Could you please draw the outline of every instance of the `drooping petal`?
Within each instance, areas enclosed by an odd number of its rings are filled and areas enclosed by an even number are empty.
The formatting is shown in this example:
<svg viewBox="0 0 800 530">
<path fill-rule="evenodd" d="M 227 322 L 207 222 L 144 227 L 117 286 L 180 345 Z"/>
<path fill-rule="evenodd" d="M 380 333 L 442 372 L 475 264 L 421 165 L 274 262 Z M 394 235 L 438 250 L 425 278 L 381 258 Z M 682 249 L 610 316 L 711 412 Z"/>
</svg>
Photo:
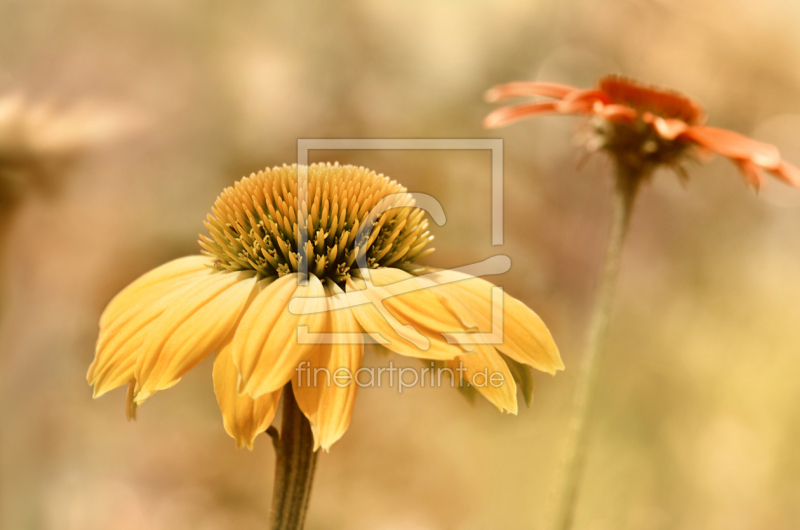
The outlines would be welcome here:
<svg viewBox="0 0 800 530">
<path fill-rule="evenodd" d="M 456 377 L 458 382 L 459 374 L 490 402 L 498 408 L 501 412 L 505 411 L 512 414 L 517 414 L 518 408 L 516 394 L 516 386 L 513 376 L 505 362 L 495 348 L 489 345 L 478 344 L 473 353 L 459 357 L 447 363 L 449 367 L 456 371 Z"/>
<path fill-rule="evenodd" d="M 603 91 L 595 89 L 588 90 L 577 90 L 569 94 L 560 101 L 556 102 L 556 110 L 561 113 L 570 114 L 577 114 L 592 113 L 601 111 L 605 105 L 610 105 L 614 102 Z"/>
<path fill-rule="evenodd" d="M 687 129 L 680 137 L 693 140 L 702 146 L 727 157 L 737 160 L 748 160 L 760 167 L 774 171 L 779 169 L 782 161 L 778 149 L 773 146 L 756 141 L 734 132 L 714 127 L 704 126 L 694 126 Z"/>
<path fill-rule="evenodd" d="M 119 292 L 109 303 L 101 316 L 100 323 L 101 328 L 106 327 L 143 296 L 143 291 L 151 289 L 169 281 L 173 282 L 197 276 L 201 274 L 206 274 L 213 260 L 205 256 L 195 255 L 176 259 L 160 266 L 143 275 Z"/>
<path fill-rule="evenodd" d="M 344 434 L 349 427 L 358 386 L 356 379 L 358 371 L 362 365 L 364 350 L 363 342 L 356 338 L 361 329 L 350 308 L 346 307 L 330 310 L 327 332 L 331 334 L 326 341 L 318 346 L 296 372 L 293 382 L 293 389 L 298 405 L 310 422 L 315 441 L 315 450 L 321 447 L 326 452 Z M 328 283 L 325 290 L 328 296 L 343 295 L 342 291 L 335 283 Z"/>
<path fill-rule="evenodd" d="M 443 270 L 424 275 L 420 279 L 441 285 L 431 288 L 439 296 L 448 297 L 460 304 L 472 315 L 479 326 L 481 333 L 502 334 L 501 342 L 496 344 L 492 341 L 493 346 L 516 361 L 533 367 L 541 371 L 553 374 L 564 367 L 557 347 L 548 329 L 537 314 L 520 301 L 504 292 L 502 297 L 495 301 L 492 296 L 493 284 L 485 280 L 454 271 Z M 502 319 L 502 329 L 498 329 L 496 316 Z M 499 336 L 491 340 L 498 340 Z"/>
<path fill-rule="evenodd" d="M 520 389 L 527 407 L 531 406 L 533 398 L 533 393 L 535 385 L 531 367 L 518 362 L 505 355 L 501 354 L 500 355 L 510 371 L 517 386 Z"/>
<path fill-rule="evenodd" d="M 578 90 L 574 87 L 558 83 L 542 82 L 512 82 L 493 87 L 485 93 L 485 100 L 490 103 L 497 102 L 506 99 L 518 97 L 527 97 L 540 96 L 561 99 L 573 91 Z"/>
<path fill-rule="evenodd" d="M 233 361 L 232 351 L 233 333 L 231 333 L 223 345 L 219 348 L 214 362 L 213 375 L 214 390 L 223 418 L 224 427 L 227 433 L 235 440 L 237 448 L 246 447 L 252 450 L 255 439 L 259 434 L 265 432 L 273 420 L 277 410 L 281 389 L 254 399 L 247 395 L 238 395 L 238 388 L 239 373 Z"/>
<path fill-rule="evenodd" d="M 497 128 L 537 115 L 561 112 L 557 108 L 556 103 L 552 102 L 547 102 L 543 103 L 527 103 L 511 106 L 499 108 L 492 112 L 484 119 L 483 124 L 484 128 Z"/>
<path fill-rule="evenodd" d="M 609 121 L 618 122 L 633 122 L 638 116 L 637 112 L 632 108 L 624 105 L 616 104 L 610 104 L 608 105 L 599 105 L 597 113 L 601 116 Z"/>
<path fill-rule="evenodd" d="M 134 369 L 141 349 L 156 320 L 185 294 L 206 277 L 212 273 L 211 269 L 205 269 L 199 277 L 175 279 L 154 284 L 146 288 L 138 289 L 127 297 L 128 307 L 126 311 L 108 321 L 106 325 L 101 327 L 96 349 L 96 356 L 87 373 L 87 381 L 94 386 L 94 397 L 97 397 L 134 379 Z"/>
<path fill-rule="evenodd" d="M 776 170 L 772 171 L 775 176 L 796 187 L 800 187 L 800 169 L 789 163 L 782 161 L 778 168 Z"/>
<path fill-rule="evenodd" d="M 348 298 L 367 300 L 367 303 L 351 304 L 352 310 L 361 327 L 377 341 L 396 353 L 412 357 L 436 360 L 448 360 L 465 353 L 464 348 L 448 343 L 443 334 L 464 331 L 464 323 L 442 302 L 413 276 L 402 270 L 391 268 L 370 269 L 372 286 L 368 288 L 364 280 L 357 278 L 349 279 L 347 283 Z"/>
<path fill-rule="evenodd" d="M 651 113 L 645 113 L 643 116 L 643 122 L 651 123 L 661 137 L 668 140 L 673 140 L 683 133 L 688 130 L 689 126 L 683 120 L 666 118 L 656 116 Z"/>
<path fill-rule="evenodd" d="M 756 191 L 760 190 L 760 189 L 763 184 L 763 177 L 760 173 L 758 167 L 751 161 L 746 159 L 740 160 L 735 158 L 734 161 L 742 173 L 745 177 L 749 184 L 751 184 Z"/>
<path fill-rule="evenodd" d="M 317 344 L 311 343 L 303 344 L 297 339 L 301 328 L 306 328 L 309 333 L 321 333 L 325 328 L 328 316 L 324 310 L 325 292 L 320 280 L 315 275 L 309 275 L 306 285 L 298 285 L 299 274 L 289 274 L 267 284 L 259 281 L 259 291 L 245 313 L 236 331 L 233 343 L 233 357 L 241 375 L 239 393 L 245 393 L 254 398 L 274 392 L 291 380 L 299 363 L 307 358 Z M 303 301 L 303 307 L 295 314 L 288 309 L 291 298 L 298 298 Z"/>
<path fill-rule="evenodd" d="M 126 397 L 126 416 L 128 420 L 136 420 L 137 405 L 135 401 L 135 389 L 136 383 L 135 379 L 131 379 L 128 383 L 128 387 Z"/>
<path fill-rule="evenodd" d="M 169 388 L 177 383 L 183 375 L 200 362 L 222 343 L 238 320 L 253 291 L 256 282 L 255 271 L 241 272 L 217 272 L 197 283 L 167 311 L 161 315 L 150 331 L 138 359 L 134 373 L 137 381 L 136 402 L 140 405 L 155 392 Z"/>
</svg>

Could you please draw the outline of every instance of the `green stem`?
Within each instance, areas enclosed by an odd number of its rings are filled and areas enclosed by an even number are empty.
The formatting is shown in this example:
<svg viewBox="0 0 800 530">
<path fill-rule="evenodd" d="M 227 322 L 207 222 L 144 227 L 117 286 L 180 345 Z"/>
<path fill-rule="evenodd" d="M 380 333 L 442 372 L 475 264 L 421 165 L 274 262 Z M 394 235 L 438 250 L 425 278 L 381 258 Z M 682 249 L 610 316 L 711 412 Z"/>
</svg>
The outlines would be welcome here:
<svg viewBox="0 0 800 530">
<path fill-rule="evenodd" d="M 573 414 L 569 426 L 562 483 L 559 493 L 554 530 L 570 530 L 573 523 L 580 482 L 586 454 L 589 421 L 591 417 L 596 389 L 600 358 L 605 347 L 609 322 L 612 309 L 622 252 L 638 187 L 646 175 L 627 171 L 619 164 L 614 198 L 613 217 L 607 244 L 601 279 L 589 330 L 588 348 L 575 393 Z"/>
<path fill-rule="evenodd" d="M 276 454 L 276 464 L 270 523 L 270 530 L 303 530 L 316 464 L 317 454 L 314 450 L 313 435 L 308 421 L 298 406 L 292 391 L 291 382 L 284 387 L 281 432 L 279 437 L 276 429 L 272 426 L 267 432 L 272 436 Z"/>
</svg>

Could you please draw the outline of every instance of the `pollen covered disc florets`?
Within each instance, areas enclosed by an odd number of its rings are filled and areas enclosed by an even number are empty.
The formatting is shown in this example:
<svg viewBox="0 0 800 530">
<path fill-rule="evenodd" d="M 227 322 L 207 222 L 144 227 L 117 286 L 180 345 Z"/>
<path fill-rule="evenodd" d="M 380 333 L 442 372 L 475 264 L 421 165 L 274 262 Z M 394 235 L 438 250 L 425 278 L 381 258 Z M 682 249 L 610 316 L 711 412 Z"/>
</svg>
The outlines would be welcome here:
<svg viewBox="0 0 800 530">
<path fill-rule="evenodd" d="M 413 262 L 433 251 L 425 248 L 432 238 L 427 229 L 428 223 L 423 210 L 415 207 L 413 198 L 403 186 L 383 175 L 362 167 L 333 164 L 314 164 L 308 167 L 292 165 L 267 169 L 240 180 L 220 194 L 205 222 L 210 236 L 200 235 L 200 244 L 205 253 L 215 258 L 214 264 L 218 269 L 231 271 L 254 270 L 264 276 L 279 276 L 303 270 L 304 259 L 309 273 L 341 284 L 359 264 L 372 268 L 389 266 L 414 270 Z"/>
</svg>

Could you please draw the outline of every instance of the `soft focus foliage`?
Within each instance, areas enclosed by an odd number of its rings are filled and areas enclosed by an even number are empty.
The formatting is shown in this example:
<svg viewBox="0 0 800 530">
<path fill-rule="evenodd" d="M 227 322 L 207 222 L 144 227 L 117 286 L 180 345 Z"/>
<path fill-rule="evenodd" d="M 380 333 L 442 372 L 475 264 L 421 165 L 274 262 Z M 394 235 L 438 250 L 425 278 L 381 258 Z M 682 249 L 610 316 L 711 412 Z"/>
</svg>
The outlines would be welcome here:
<svg viewBox="0 0 800 530">
<path fill-rule="evenodd" d="M 211 359 L 141 407 L 137 425 L 125 422 L 123 388 L 93 402 L 83 375 L 93 356 L 99 314 L 114 294 L 140 274 L 172 258 L 195 253 L 203 219 L 220 188 L 259 168 L 296 161 L 296 138 L 501 137 L 505 139 L 505 245 L 491 247 L 489 152 L 312 151 L 312 160 L 364 164 L 441 200 L 448 224 L 434 228 L 436 252 L 426 262 L 437 267 L 461 266 L 503 252 L 512 258 L 512 271 L 494 280 L 540 313 L 558 342 L 568 370 L 555 379 L 537 373 L 533 407 L 510 417 L 479 400 L 473 409 L 452 389 L 363 389 L 348 435 L 320 459 L 308 529 L 529 528 L 545 523 L 608 219 L 610 167 L 597 157 L 578 170 L 570 118 L 542 118 L 497 131 L 483 131 L 480 122 L 491 108 L 480 97 L 494 83 L 537 78 L 588 87 L 602 74 L 615 70 L 694 95 L 719 125 L 776 145 L 789 162 L 800 163 L 799 5 L 775 1 L 604 0 L 467 2 L 144 2 L 97 0 L 50 2 L 0 0 L 0 94 L 23 90 L 33 101 L 56 94 L 66 102 L 97 98 L 130 102 L 156 120 L 150 131 L 79 159 L 71 168 L 57 197 L 32 197 L 7 224 L 0 375 L 0 528 L 72 530 L 263 528 L 267 517 L 274 454 L 267 436 L 258 437 L 254 452 L 238 451 L 222 428 L 211 384 Z M 659 175 L 639 199 L 623 269 L 577 527 L 594 529 L 790 529 L 800 527 L 800 385 L 799 327 L 800 193 L 774 180 L 757 196 L 749 191 L 726 160 L 695 166 L 687 186 Z M 386 365 L 388 359 L 368 353 L 365 363 Z"/>
</svg>

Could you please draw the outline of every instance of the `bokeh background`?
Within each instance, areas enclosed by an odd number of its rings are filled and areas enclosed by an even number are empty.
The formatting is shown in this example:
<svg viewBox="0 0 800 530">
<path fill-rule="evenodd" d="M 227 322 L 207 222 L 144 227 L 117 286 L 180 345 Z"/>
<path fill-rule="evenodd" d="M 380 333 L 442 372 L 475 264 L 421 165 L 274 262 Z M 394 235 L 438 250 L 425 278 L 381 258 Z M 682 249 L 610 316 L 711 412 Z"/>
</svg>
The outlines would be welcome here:
<svg viewBox="0 0 800 530">
<path fill-rule="evenodd" d="M 123 388 L 93 402 L 84 374 L 93 357 L 99 313 L 114 294 L 139 275 L 166 260 L 196 252 L 201 222 L 220 189 L 253 170 L 295 161 L 297 138 L 503 138 L 505 142 L 505 245 L 491 247 L 489 152 L 312 152 L 312 160 L 363 164 L 441 200 L 449 219 L 435 230 L 437 251 L 427 262 L 442 267 L 465 265 L 502 252 L 513 259 L 513 269 L 497 281 L 545 318 L 560 346 L 568 370 L 554 378 L 538 373 L 534 405 L 516 417 L 502 416 L 485 402 L 472 406 L 452 389 L 361 390 L 349 433 L 320 459 L 307 528 L 311 529 L 546 529 L 568 415 L 609 219 L 610 178 L 608 162 L 595 156 L 579 169 L 572 117 L 546 117 L 492 132 L 479 125 L 490 109 L 481 96 L 491 84 L 522 79 L 552 80 L 587 86 L 603 73 L 618 72 L 682 90 L 705 103 L 711 122 L 778 145 L 786 159 L 800 164 L 800 4 L 783 0 L 613 0 L 262 2 L 87 0 L 72 1 L 0 0 L 0 94 L 15 92 L 65 105 L 97 100 L 136 109 L 149 126 L 89 151 L 57 174 L 50 194 L 34 189 L 3 209 L 2 337 L 0 341 L 0 526 L 3 530 L 264 529 L 272 487 L 273 451 L 265 435 L 251 452 L 236 449 L 223 429 L 211 385 L 211 362 L 206 362 L 141 409 L 138 423 L 125 421 Z M 578 529 L 795 529 L 800 525 L 800 192 L 773 180 L 759 196 L 747 189 L 731 163 L 720 159 L 691 167 L 689 184 L 660 173 L 640 196 L 623 266 L 577 520 Z"/>
</svg>

